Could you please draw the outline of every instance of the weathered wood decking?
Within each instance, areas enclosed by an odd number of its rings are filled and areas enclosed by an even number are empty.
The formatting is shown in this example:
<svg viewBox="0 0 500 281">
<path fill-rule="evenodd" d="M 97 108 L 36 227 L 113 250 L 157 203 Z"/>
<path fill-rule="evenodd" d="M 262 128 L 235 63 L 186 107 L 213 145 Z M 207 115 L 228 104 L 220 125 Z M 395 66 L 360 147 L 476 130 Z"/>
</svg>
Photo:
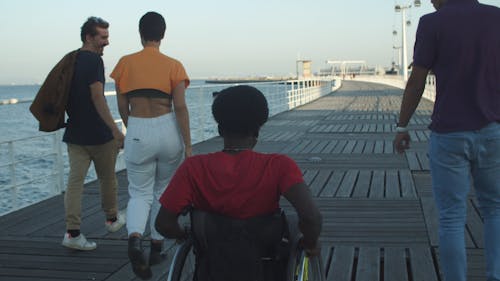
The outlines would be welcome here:
<svg viewBox="0 0 500 281">
<path fill-rule="evenodd" d="M 298 162 L 324 216 L 324 227 L 321 237 L 323 249 L 322 253 L 328 281 L 427 281 L 440 280 L 438 256 L 437 219 L 432 196 L 428 161 L 426 156 L 427 126 L 432 108 L 431 102 L 423 101 L 410 124 L 413 142 L 411 150 L 403 155 L 393 153 L 392 140 L 394 136 L 393 127 L 400 106 L 402 90 L 377 84 L 347 81 L 339 91 L 307 105 L 271 118 L 262 130 L 256 151 L 286 153 Z M 98 243 L 98 249 L 90 252 L 71 251 L 60 245 L 65 230 L 63 218 L 63 197 L 59 196 L 0 218 L 0 280 L 18 281 L 25 280 L 135 280 L 126 254 L 127 244 L 125 229 L 109 235 L 103 227 L 104 216 L 101 211 L 97 183 L 91 183 L 86 188 L 83 203 L 83 216 L 82 232 Z M 482 222 L 477 210 L 475 198 L 471 196 L 466 230 L 467 236 L 469 280 L 484 280 Z M 203 153 L 221 149 L 221 139 L 216 138 L 194 146 L 194 153 Z M 125 208 L 128 198 L 126 172 L 119 172 L 120 186 L 119 197 L 121 209 Z M 169 263 L 168 259 L 164 264 L 154 267 L 155 280 L 165 280 Z"/>
</svg>

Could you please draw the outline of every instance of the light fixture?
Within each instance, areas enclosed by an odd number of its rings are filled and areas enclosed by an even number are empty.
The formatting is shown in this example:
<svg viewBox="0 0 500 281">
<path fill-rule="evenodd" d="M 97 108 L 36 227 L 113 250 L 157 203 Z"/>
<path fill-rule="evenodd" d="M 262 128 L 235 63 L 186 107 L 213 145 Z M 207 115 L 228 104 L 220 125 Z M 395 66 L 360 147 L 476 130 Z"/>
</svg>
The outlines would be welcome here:
<svg viewBox="0 0 500 281">
<path fill-rule="evenodd" d="M 402 11 L 401 10 L 401 6 L 400 5 L 396 5 L 395 7 L 395 11 L 398 12 Z"/>
<path fill-rule="evenodd" d="M 414 6 L 416 7 L 420 7 L 421 5 L 421 1 L 419 0 L 414 0 Z"/>
</svg>

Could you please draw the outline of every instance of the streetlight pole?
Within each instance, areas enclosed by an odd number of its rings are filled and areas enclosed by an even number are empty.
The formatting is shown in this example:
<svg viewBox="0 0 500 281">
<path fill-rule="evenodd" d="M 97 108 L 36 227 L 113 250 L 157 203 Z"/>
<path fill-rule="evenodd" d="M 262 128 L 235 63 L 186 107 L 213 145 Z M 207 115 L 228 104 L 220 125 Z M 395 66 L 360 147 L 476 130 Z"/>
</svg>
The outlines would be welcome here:
<svg viewBox="0 0 500 281">
<path fill-rule="evenodd" d="M 407 82 L 408 78 L 408 71 L 407 50 L 406 29 L 407 22 L 406 17 L 406 10 L 411 8 L 413 6 L 410 4 L 406 5 L 396 5 L 395 7 L 395 11 L 397 12 L 401 12 L 402 14 L 402 64 L 403 62 L 402 69 L 403 81 Z M 414 3 L 415 7 L 420 7 L 422 1 L 418 0 L 414 0 Z"/>
<path fill-rule="evenodd" d="M 410 5 L 406 8 L 402 9 L 402 57 L 403 68 L 402 66 L 403 74 L 403 81 L 407 81 L 408 79 L 408 70 L 407 53 L 407 49 L 406 30 L 406 12 L 405 12 L 407 8 L 411 7 L 411 5 Z"/>
<path fill-rule="evenodd" d="M 402 47 L 400 46 L 393 46 L 393 49 L 396 50 L 397 50 L 397 64 L 398 70 L 402 75 L 401 70 L 401 64 L 402 62 L 401 63 L 402 58 L 401 60 L 401 55 Z"/>
</svg>

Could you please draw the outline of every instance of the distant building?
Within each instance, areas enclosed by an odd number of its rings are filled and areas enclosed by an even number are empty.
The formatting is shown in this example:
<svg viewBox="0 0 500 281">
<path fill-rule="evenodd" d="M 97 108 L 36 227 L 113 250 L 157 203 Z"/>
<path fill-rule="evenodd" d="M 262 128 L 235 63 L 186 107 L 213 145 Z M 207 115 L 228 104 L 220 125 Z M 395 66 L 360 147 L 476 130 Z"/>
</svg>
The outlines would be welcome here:
<svg viewBox="0 0 500 281">
<path fill-rule="evenodd" d="M 297 60 L 296 62 L 296 66 L 297 78 L 311 78 L 312 76 L 311 64 L 311 60 Z M 300 76 L 299 73 L 300 73 L 299 70 L 302 70 Z"/>
</svg>

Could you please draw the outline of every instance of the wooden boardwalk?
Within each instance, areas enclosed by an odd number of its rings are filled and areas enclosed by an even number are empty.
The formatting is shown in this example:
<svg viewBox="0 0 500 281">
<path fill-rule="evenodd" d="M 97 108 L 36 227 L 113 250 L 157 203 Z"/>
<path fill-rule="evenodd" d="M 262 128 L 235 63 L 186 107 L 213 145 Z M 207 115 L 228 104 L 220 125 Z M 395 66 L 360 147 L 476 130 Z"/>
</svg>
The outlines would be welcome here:
<svg viewBox="0 0 500 281">
<path fill-rule="evenodd" d="M 429 133 L 427 126 L 432 108 L 432 102 L 423 101 L 411 122 L 412 148 L 403 155 L 393 154 L 394 125 L 401 101 L 402 90 L 377 84 L 346 81 L 339 91 L 300 108 L 274 116 L 262 129 L 257 151 L 286 153 L 298 162 L 324 216 L 324 228 L 321 236 L 323 257 L 328 281 L 427 281 L 442 280 L 439 274 L 437 220 L 430 184 L 429 166 L 426 152 Z M 126 230 L 109 235 L 103 227 L 104 217 L 100 207 L 97 183 L 89 183 L 86 188 L 83 203 L 83 217 L 82 232 L 99 244 L 95 251 L 83 252 L 68 250 L 60 245 L 65 229 L 63 217 L 63 196 L 58 196 L 0 218 L 0 280 L 13 281 L 30 280 L 135 280 L 127 256 Z M 468 280 L 485 280 L 484 271 L 482 224 L 475 198 L 470 196 L 466 233 L 468 252 Z M 221 138 L 215 138 L 194 146 L 194 153 L 203 153 L 222 149 Z M 120 186 L 119 193 L 120 208 L 125 208 L 128 201 L 126 171 L 118 172 Z M 164 264 L 153 267 L 154 280 L 166 280 L 169 263 L 168 259 Z M 288 202 L 283 202 L 283 208 L 289 208 Z"/>
</svg>

